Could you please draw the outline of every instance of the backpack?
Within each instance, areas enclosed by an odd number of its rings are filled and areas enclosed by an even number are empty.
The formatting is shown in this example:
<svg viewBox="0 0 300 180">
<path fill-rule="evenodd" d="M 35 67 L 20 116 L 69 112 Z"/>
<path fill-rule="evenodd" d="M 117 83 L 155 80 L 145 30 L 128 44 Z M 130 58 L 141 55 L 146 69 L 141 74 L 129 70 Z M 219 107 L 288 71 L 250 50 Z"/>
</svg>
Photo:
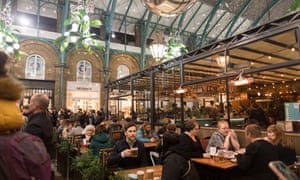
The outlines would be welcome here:
<svg viewBox="0 0 300 180">
<path fill-rule="evenodd" d="M 51 160 L 49 155 L 42 140 L 38 137 L 24 132 L 18 132 L 13 134 L 8 135 L 0 136 L 0 172 L 0 179 L 4 178 L 8 180 L 27 180 L 31 179 L 42 180 L 51 180 Z"/>
</svg>

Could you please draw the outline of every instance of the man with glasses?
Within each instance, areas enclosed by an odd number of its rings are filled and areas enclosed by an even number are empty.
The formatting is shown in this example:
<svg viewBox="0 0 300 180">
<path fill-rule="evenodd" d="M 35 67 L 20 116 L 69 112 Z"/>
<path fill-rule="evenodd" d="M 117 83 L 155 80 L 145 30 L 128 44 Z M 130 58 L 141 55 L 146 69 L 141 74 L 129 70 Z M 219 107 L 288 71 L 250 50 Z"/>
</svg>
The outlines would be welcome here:
<svg viewBox="0 0 300 180">
<path fill-rule="evenodd" d="M 208 145 L 206 149 L 206 152 L 209 152 L 211 146 L 212 147 L 217 147 L 217 149 L 233 150 L 234 151 L 239 150 L 240 146 L 238 139 L 235 132 L 231 129 L 230 130 L 228 122 L 224 120 L 220 120 L 217 125 L 218 129 L 214 132 L 210 138 Z"/>
</svg>

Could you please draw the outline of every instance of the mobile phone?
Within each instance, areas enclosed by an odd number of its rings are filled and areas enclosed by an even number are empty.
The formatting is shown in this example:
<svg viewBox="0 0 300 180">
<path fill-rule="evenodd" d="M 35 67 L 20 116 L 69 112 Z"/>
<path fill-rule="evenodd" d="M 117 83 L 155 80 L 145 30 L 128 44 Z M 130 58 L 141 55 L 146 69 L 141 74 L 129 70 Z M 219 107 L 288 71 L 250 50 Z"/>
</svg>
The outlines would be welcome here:
<svg viewBox="0 0 300 180">
<path fill-rule="evenodd" d="M 298 178 L 297 175 L 289 169 L 287 165 L 286 165 L 281 161 L 272 161 L 268 164 L 270 168 L 276 175 L 277 175 L 280 180 L 299 180 L 299 176 Z"/>
</svg>

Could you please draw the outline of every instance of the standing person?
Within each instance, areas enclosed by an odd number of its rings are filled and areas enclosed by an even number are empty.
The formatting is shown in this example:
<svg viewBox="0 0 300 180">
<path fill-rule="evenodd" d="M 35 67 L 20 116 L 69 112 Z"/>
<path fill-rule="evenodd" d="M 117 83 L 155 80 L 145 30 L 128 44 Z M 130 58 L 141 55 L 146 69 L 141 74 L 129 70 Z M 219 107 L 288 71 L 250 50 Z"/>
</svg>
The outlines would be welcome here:
<svg viewBox="0 0 300 180">
<path fill-rule="evenodd" d="M 262 128 L 266 128 L 268 125 L 264 111 L 259 105 L 258 103 L 254 102 L 253 104 L 252 102 L 251 108 L 248 110 L 249 120 L 254 119 L 257 121 Z"/>
<path fill-rule="evenodd" d="M 25 179 L 36 179 L 51 180 L 51 162 L 50 157 L 41 139 L 24 132 L 19 131 L 23 124 L 23 117 L 16 103 L 21 98 L 24 87 L 20 82 L 10 77 L 7 73 L 6 65 L 9 58 L 7 54 L 0 50 L 0 179 L 6 180 Z"/>
<path fill-rule="evenodd" d="M 231 150 L 235 151 L 239 149 L 240 147 L 240 143 L 239 145 L 238 139 L 234 130 L 230 129 L 229 126 L 228 122 L 223 120 L 219 120 L 217 124 L 218 129 L 211 136 L 206 149 L 206 152 L 209 152 L 211 146 L 212 147 L 216 147 L 220 149 Z"/>
<path fill-rule="evenodd" d="M 121 168 L 127 169 L 130 168 L 134 168 L 146 166 L 147 164 L 146 156 L 144 146 L 142 142 L 136 139 L 136 133 L 137 129 L 135 124 L 133 122 L 129 122 L 126 126 L 124 132 L 125 138 L 122 139 L 116 142 L 111 153 L 108 161 L 108 165 L 111 166 L 116 165 Z M 137 148 L 138 154 L 134 154 L 132 150 L 133 148 Z"/>
<path fill-rule="evenodd" d="M 251 124 L 245 127 L 245 135 L 246 139 L 250 142 L 246 148 L 245 153 L 237 155 L 237 162 L 240 169 L 244 172 L 246 176 L 242 179 L 269 180 L 276 180 L 278 179 L 268 166 L 268 162 L 278 160 L 278 156 L 276 150 L 272 144 L 267 141 L 262 137 L 261 130 L 260 126 L 255 124 Z"/>
<path fill-rule="evenodd" d="M 292 142 L 287 141 L 286 136 L 283 130 L 280 126 L 276 125 L 270 125 L 267 129 L 267 140 L 273 144 L 274 145 L 279 157 L 279 160 L 283 162 L 287 165 L 291 165 L 295 163 L 297 161 L 296 157 L 296 153 L 294 148 L 291 143 Z"/>
<path fill-rule="evenodd" d="M 52 149 L 52 123 L 47 110 L 49 104 L 49 100 L 47 96 L 46 95 L 36 94 L 38 95 L 33 95 L 30 100 L 30 106 L 29 111 L 30 115 L 29 120 L 27 126 L 24 131 L 30 134 L 40 137 L 43 141 L 47 149 L 48 153 L 50 153 Z"/>
<path fill-rule="evenodd" d="M 142 127 L 138 129 L 137 134 L 137 138 L 139 141 L 146 142 L 157 142 L 159 138 L 158 137 L 156 133 L 152 130 L 150 122 L 145 122 Z"/>
</svg>

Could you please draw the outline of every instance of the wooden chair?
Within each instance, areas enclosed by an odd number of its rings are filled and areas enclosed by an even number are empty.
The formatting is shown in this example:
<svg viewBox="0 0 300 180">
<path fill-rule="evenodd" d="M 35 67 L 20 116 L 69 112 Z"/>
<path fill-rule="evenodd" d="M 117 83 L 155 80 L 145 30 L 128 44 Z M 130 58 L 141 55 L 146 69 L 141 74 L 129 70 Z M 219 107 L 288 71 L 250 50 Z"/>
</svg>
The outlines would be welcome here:
<svg viewBox="0 0 300 180">
<path fill-rule="evenodd" d="M 101 176 L 101 180 L 104 180 L 105 179 L 107 163 L 109 158 L 110 153 L 112 152 L 112 148 L 106 148 L 104 149 L 100 149 L 99 152 L 100 164 L 100 168 L 102 173 Z"/>
<path fill-rule="evenodd" d="M 123 135 L 123 131 L 121 130 L 113 130 L 115 131 L 111 131 L 111 137 L 113 141 L 116 141 L 122 139 Z"/>
<path fill-rule="evenodd" d="M 207 147 L 209 140 L 209 138 L 200 138 L 200 140 L 203 150 L 205 151 Z"/>
</svg>

